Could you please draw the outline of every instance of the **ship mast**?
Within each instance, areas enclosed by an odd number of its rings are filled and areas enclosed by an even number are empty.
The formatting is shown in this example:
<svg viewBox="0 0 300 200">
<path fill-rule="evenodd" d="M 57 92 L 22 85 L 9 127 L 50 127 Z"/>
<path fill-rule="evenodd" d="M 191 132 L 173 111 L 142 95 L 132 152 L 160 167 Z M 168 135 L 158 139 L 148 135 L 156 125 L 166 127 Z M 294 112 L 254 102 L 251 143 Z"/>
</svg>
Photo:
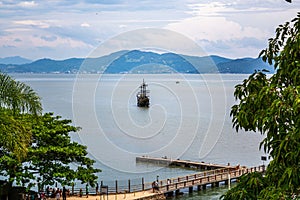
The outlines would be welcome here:
<svg viewBox="0 0 300 200">
<path fill-rule="evenodd" d="M 146 90 L 147 85 L 145 83 L 143 78 L 143 82 L 141 86 L 140 85 L 141 91 L 140 90 L 141 96 L 146 97 L 147 96 L 146 93 L 147 93 Z"/>
<path fill-rule="evenodd" d="M 140 87 L 140 91 L 137 94 L 137 106 L 140 107 L 149 107 L 149 96 L 146 94 L 149 93 L 149 90 L 147 90 L 147 86 L 148 86 L 145 82 L 143 78 L 143 82 Z"/>
</svg>

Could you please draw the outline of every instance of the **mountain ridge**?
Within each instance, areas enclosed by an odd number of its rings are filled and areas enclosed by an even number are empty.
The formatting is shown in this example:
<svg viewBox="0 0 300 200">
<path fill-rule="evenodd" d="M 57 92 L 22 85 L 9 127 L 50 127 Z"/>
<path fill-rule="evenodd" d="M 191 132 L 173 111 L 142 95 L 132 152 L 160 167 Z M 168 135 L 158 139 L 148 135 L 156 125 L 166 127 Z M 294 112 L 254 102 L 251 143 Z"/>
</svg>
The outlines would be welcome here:
<svg viewBox="0 0 300 200">
<path fill-rule="evenodd" d="M 0 64 L 0 71 L 7 73 L 89 73 L 111 73 L 113 74 L 122 73 L 190 73 L 194 74 L 201 73 L 253 73 L 256 69 L 256 71 L 265 69 L 273 73 L 274 71 L 273 67 L 264 62 L 259 58 L 244 58 L 232 59 L 223 57 L 216 55 L 202 56 L 204 57 L 183 55 L 172 53 L 166 53 L 160 54 L 147 51 L 148 52 L 137 50 L 123 50 L 99 57 L 93 58 L 70 58 L 63 60 L 55 60 L 47 58 L 39 59 L 30 63 L 16 64 Z"/>
<path fill-rule="evenodd" d="M 32 62 L 33 61 L 26 58 L 24 58 L 20 56 L 11 56 L 13 57 L 8 57 L 0 58 L 0 64 L 24 64 Z"/>
</svg>

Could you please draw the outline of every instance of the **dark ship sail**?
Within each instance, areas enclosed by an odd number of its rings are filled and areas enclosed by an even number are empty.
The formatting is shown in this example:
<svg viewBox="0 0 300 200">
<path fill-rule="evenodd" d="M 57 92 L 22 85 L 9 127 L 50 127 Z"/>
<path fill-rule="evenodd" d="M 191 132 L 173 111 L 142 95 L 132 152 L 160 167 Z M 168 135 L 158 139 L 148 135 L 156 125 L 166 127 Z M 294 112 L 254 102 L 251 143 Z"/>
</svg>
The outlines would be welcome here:
<svg viewBox="0 0 300 200">
<path fill-rule="evenodd" d="M 137 106 L 140 107 L 149 107 L 149 96 L 147 95 L 149 92 L 150 91 L 145 88 L 149 85 L 145 84 L 144 79 L 143 82 L 139 88 L 140 88 L 140 90 L 137 94 L 136 97 L 137 95 Z"/>
</svg>

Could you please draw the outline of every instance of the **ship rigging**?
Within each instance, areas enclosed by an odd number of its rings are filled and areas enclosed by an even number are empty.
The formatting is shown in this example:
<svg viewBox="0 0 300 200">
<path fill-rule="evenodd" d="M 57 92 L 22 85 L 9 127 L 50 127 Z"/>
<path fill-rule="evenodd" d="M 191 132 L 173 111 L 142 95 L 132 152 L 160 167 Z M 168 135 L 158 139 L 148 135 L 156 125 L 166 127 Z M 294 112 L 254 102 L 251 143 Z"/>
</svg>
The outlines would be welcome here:
<svg viewBox="0 0 300 200">
<path fill-rule="evenodd" d="M 146 94 L 150 94 L 148 93 L 151 91 L 147 90 L 147 86 L 149 86 L 144 82 L 144 78 L 143 81 L 143 82 L 139 88 L 140 88 L 140 90 L 137 94 L 136 96 L 137 98 L 137 106 L 140 107 L 149 107 L 149 96 Z"/>
</svg>

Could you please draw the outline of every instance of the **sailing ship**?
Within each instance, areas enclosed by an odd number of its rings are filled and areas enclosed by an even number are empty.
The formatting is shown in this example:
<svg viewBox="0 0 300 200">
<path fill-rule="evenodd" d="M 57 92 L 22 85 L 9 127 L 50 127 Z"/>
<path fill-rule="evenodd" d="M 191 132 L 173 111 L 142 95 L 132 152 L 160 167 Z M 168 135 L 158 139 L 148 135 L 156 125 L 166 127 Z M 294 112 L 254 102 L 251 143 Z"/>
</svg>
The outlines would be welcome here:
<svg viewBox="0 0 300 200">
<path fill-rule="evenodd" d="M 151 91 L 147 90 L 147 86 L 148 86 L 144 81 L 144 80 L 143 78 L 143 82 L 139 88 L 140 88 L 140 90 L 137 94 L 136 96 L 137 98 L 137 106 L 140 107 L 149 107 L 149 96 L 147 94 Z"/>
</svg>

